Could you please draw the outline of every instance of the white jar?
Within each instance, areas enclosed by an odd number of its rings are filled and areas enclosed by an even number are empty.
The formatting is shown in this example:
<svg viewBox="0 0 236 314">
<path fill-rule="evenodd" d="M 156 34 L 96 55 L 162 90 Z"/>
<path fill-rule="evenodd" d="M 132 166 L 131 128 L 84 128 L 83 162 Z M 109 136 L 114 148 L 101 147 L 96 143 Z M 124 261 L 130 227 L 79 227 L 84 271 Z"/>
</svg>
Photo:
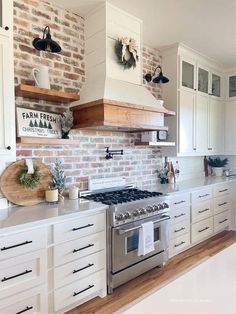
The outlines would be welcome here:
<svg viewBox="0 0 236 314">
<path fill-rule="evenodd" d="M 77 187 L 73 186 L 69 188 L 69 199 L 78 199 L 78 195 L 79 189 Z"/>
</svg>

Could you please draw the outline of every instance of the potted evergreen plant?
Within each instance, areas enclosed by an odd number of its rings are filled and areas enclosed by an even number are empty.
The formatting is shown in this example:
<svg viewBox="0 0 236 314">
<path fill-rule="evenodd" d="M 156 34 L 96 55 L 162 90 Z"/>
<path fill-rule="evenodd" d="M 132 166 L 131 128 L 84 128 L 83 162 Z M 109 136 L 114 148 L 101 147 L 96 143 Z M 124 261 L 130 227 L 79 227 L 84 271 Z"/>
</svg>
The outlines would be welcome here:
<svg viewBox="0 0 236 314">
<path fill-rule="evenodd" d="M 222 176 L 223 174 L 223 167 L 227 166 L 228 160 L 227 158 L 223 159 L 219 158 L 220 157 L 213 158 L 209 157 L 208 161 L 208 165 L 212 168 L 213 174 L 216 176 Z"/>
</svg>

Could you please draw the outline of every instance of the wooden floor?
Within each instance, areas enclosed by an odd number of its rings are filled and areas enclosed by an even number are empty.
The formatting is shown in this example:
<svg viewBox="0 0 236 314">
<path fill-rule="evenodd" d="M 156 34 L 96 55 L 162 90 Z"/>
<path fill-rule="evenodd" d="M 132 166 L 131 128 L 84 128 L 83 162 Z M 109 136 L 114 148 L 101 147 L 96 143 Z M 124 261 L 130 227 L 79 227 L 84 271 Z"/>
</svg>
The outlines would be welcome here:
<svg viewBox="0 0 236 314">
<path fill-rule="evenodd" d="M 103 298 L 96 298 L 82 305 L 67 313 L 68 314 L 90 314 L 94 313 L 99 314 L 111 314 L 153 289 L 169 281 L 188 268 L 196 264 L 201 260 L 207 257 L 214 255 L 225 248 L 236 242 L 236 231 L 225 231 L 180 254 L 170 259 L 164 268 L 157 268 L 153 269 L 123 285 L 115 289 L 113 294 Z"/>
</svg>

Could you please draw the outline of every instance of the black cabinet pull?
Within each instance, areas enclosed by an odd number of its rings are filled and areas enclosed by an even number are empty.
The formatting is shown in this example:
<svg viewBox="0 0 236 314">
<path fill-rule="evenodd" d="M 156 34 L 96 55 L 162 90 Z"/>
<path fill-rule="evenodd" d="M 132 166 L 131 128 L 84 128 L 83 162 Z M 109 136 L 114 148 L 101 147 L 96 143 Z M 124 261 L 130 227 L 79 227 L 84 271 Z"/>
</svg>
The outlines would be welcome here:
<svg viewBox="0 0 236 314">
<path fill-rule="evenodd" d="M 210 210 L 211 209 L 207 208 L 203 210 L 199 210 L 198 213 L 202 213 Z"/>
<path fill-rule="evenodd" d="M 18 277 L 25 275 L 32 272 L 32 270 L 27 270 L 23 272 L 13 276 L 8 277 L 4 277 L 1 281 L 2 282 L 4 282 L 15 278 Z"/>
<path fill-rule="evenodd" d="M 25 242 L 10 246 L 6 247 L 2 247 L 1 250 L 2 251 L 8 250 L 14 248 L 25 245 L 32 243 L 34 241 L 25 241 Z"/>
<path fill-rule="evenodd" d="M 180 215 L 174 216 L 174 218 L 177 218 L 185 215 L 185 213 L 181 213 Z"/>
<path fill-rule="evenodd" d="M 11 150 L 11 146 L 7 146 L 6 148 L 7 150 Z"/>
<path fill-rule="evenodd" d="M 223 219 L 225 220 L 219 221 L 219 224 L 226 222 L 228 219 Z"/>
<path fill-rule="evenodd" d="M 218 206 L 222 206 L 227 204 L 227 202 L 223 202 L 223 203 L 218 204 Z"/>
<path fill-rule="evenodd" d="M 95 245 L 94 244 L 90 244 L 86 246 L 78 249 L 74 249 L 73 252 L 74 253 L 76 253 L 77 252 L 91 247 Z"/>
<path fill-rule="evenodd" d="M 73 228 L 72 231 L 76 231 L 79 230 L 93 226 L 95 225 L 93 224 L 89 224 L 81 227 Z"/>
<path fill-rule="evenodd" d="M 73 295 L 74 296 L 76 296 L 94 287 L 94 285 L 89 285 L 88 287 L 78 292 L 74 292 Z"/>
<path fill-rule="evenodd" d="M 197 231 L 200 233 L 202 232 L 205 231 L 211 227 L 205 227 L 205 228 Z"/>
<path fill-rule="evenodd" d="M 175 204 L 173 205 L 179 205 L 177 204 L 186 203 L 184 202 L 186 201 L 182 200 L 178 202 L 173 203 Z"/>
<path fill-rule="evenodd" d="M 198 198 L 201 198 L 211 195 L 207 193 L 203 195 L 199 195 Z"/>
<path fill-rule="evenodd" d="M 5 30 L 7 30 L 8 32 L 9 28 L 8 26 L 7 26 L 5 26 Z"/>
<path fill-rule="evenodd" d="M 25 309 L 14 314 L 20 314 L 28 311 L 34 308 L 32 307 L 34 306 L 29 306 L 31 307 L 27 306 Z"/>
<path fill-rule="evenodd" d="M 184 241 L 179 242 L 181 243 L 175 244 L 175 247 L 177 247 L 182 245 L 186 242 Z"/>
<path fill-rule="evenodd" d="M 93 263 L 91 264 L 89 263 L 88 265 L 79 269 L 75 270 L 73 270 L 73 274 L 74 274 L 81 271 L 91 267 L 95 265 Z"/>
<path fill-rule="evenodd" d="M 181 227 L 180 229 L 174 230 L 175 233 L 179 232 L 186 229 L 184 228 L 186 227 Z"/>
<path fill-rule="evenodd" d="M 229 190 L 227 189 L 222 189 L 224 190 L 219 190 L 220 194 L 222 192 L 225 192 Z"/>
</svg>

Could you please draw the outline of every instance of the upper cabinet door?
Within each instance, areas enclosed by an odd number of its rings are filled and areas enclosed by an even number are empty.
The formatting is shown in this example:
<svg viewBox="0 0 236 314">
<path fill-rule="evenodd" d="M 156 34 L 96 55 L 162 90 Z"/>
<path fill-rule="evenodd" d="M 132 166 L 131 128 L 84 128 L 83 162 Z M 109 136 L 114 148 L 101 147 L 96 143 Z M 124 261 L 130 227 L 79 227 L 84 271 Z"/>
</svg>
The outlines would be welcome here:
<svg viewBox="0 0 236 314">
<path fill-rule="evenodd" d="M 236 75 L 232 75 L 228 77 L 228 98 L 231 99 L 234 97 L 236 97 Z"/>
<path fill-rule="evenodd" d="M 196 89 L 196 64 L 193 60 L 186 58 L 180 58 L 180 88 L 182 88 L 195 91 Z"/>
<path fill-rule="evenodd" d="M 211 78 L 211 89 L 210 94 L 213 96 L 217 97 L 221 97 L 221 78 L 218 74 L 212 73 Z"/>
<path fill-rule="evenodd" d="M 198 84 L 197 91 L 206 94 L 210 93 L 209 92 L 209 71 L 200 66 L 198 68 Z"/>
<path fill-rule="evenodd" d="M 12 30 L 13 24 L 13 1 L 11 0 L 0 0 L 0 35 L 10 36 L 10 33 L 12 33 L 13 29 Z"/>
</svg>

